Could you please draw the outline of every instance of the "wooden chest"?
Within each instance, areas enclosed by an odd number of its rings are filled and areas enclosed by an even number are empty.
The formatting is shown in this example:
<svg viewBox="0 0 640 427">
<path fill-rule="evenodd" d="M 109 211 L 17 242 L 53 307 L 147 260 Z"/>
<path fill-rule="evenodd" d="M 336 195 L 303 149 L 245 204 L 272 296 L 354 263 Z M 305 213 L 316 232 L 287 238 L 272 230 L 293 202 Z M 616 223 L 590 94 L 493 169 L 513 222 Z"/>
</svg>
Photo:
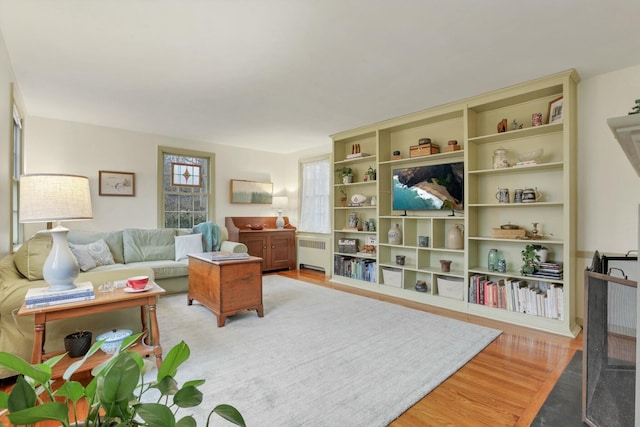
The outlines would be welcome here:
<svg viewBox="0 0 640 427">
<path fill-rule="evenodd" d="M 440 150 L 438 145 L 431 143 L 427 143 L 429 144 L 425 144 L 410 146 L 410 158 L 424 156 L 434 154 L 439 154 Z"/>
</svg>

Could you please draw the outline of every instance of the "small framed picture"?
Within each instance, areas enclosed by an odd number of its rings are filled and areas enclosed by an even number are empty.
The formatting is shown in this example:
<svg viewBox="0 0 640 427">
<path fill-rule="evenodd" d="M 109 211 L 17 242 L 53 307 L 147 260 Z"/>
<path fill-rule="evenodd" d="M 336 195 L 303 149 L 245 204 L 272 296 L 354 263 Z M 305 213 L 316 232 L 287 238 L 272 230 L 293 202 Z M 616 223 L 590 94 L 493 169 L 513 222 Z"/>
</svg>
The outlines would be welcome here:
<svg viewBox="0 0 640 427">
<path fill-rule="evenodd" d="M 548 113 L 548 124 L 558 123 L 562 123 L 563 119 L 563 96 L 553 100 L 549 102 Z"/>
<path fill-rule="evenodd" d="M 375 236 L 366 236 L 365 243 L 367 245 L 377 246 L 377 237 Z"/>
<path fill-rule="evenodd" d="M 135 196 L 135 173 L 126 172 L 108 171 L 99 170 L 99 196 Z"/>
</svg>

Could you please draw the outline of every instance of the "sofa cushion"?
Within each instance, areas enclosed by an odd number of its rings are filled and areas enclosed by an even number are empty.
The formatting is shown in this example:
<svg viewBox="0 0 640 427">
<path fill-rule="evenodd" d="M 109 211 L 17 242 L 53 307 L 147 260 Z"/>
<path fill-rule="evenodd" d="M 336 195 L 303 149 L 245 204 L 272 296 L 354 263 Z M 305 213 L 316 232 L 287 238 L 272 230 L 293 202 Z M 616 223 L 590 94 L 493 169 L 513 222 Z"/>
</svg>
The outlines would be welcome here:
<svg viewBox="0 0 640 427">
<path fill-rule="evenodd" d="M 166 260 L 146 261 L 144 262 L 128 263 L 126 267 L 133 267 L 140 268 L 144 267 L 153 269 L 155 279 L 162 279 L 176 277 L 188 277 L 188 260 L 185 259 L 180 261 Z"/>
<path fill-rule="evenodd" d="M 14 260 L 16 267 L 20 273 L 30 281 L 43 279 L 43 266 L 51 250 L 52 244 L 52 239 L 50 233 L 38 233 L 22 245 L 14 255 Z"/>
<path fill-rule="evenodd" d="M 199 233 L 195 234 L 179 236 L 175 236 L 175 261 L 179 261 L 185 259 L 187 259 L 187 255 L 191 253 L 201 253 L 203 250 L 203 238 L 202 234 Z"/>
<path fill-rule="evenodd" d="M 98 240 L 103 239 L 106 243 L 110 250 L 115 263 L 124 263 L 123 235 L 123 231 L 101 232 L 96 232 L 81 230 L 70 230 L 68 234 L 68 242 L 76 244 L 86 244 L 98 241 Z"/>
<path fill-rule="evenodd" d="M 84 245 L 69 243 L 70 248 L 78 260 L 82 271 L 86 271 L 97 266 L 115 264 L 114 259 L 108 246 L 102 238 L 97 241 Z M 86 260 L 88 256 L 90 260 Z M 85 268 L 83 268 L 83 263 Z"/>
<path fill-rule="evenodd" d="M 175 249 L 174 238 L 176 234 L 175 229 L 125 229 L 123 232 L 124 254 L 124 261 L 128 264 L 134 262 L 162 260 L 175 260 Z"/>
<path fill-rule="evenodd" d="M 81 271 L 85 272 L 96 267 L 97 265 L 95 260 L 91 256 L 88 251 L 89 250 L 84 249 L 84 245 L 76 245 L 72 243 L 69 243 L 69 247 L 71 251 L 77 260 Z"/>
</svg>

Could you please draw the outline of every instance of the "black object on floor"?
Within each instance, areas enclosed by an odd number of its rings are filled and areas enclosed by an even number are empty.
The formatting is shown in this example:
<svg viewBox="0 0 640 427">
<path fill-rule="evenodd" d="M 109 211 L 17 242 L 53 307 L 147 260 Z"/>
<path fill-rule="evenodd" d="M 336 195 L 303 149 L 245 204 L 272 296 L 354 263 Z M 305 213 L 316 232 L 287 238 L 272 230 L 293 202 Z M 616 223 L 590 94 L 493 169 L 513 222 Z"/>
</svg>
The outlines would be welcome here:
<svg viewBox="0 0 640 427">
<path fill-rule="evenodd" d="M 582 427 L 586 425 L 582 420 L 582 351 L 578 350 L 562 374 L 530 426 L 535 427 L 549 426 L 552 427 L 560 426 L 565 427 Z"/>
</svg>

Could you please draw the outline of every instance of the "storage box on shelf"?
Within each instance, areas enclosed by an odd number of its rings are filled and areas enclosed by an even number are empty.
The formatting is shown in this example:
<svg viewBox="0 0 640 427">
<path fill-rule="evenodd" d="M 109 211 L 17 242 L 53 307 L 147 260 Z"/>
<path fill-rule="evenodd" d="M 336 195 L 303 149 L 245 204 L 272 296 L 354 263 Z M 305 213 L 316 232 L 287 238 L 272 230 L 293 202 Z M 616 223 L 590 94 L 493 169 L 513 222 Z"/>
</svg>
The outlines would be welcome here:
<svg viewBox="0 0 640 427">
<path fill-rule="evenodd" d="M 364 233 L 375 237 L 379 243 L 375 257 L 377 265 L 375 284 L 334 275 L 332 280 L 386 294 L 556 333 L 575 336 L 580 329 L 575 323 L 574 303 L 575 268 L 571 254 L 575 252 L 576 92 L 579 79 L 574 70 L 565 72 L 428 110 L 378 123 L 333 136 L 335 169 L 348 165 L 356 171 L 354 183 L 345 186 L 350 196 L 356 193 L 378 198 L 375 207 L 340 207 L 340 181 L 334 183 L 334 242 L 341 238 L 362 238 Z M 392 210 L 394 169 L 449 163 L 464 161 L 464 209 L 456 211 L 452 218 L 447 211 L 401 212 Z M 533 315 L 533 306 L 528 312 L 501 307 L 507 302 L 500 296 L 500 306 L 480 304 L 472 297 L 471 277 L 484 276 L 496 284 L 494 292 L 506 292 L 506 283 L 520 282 L 533 295 L 547 294 L 553 289 L 553 304 L 560 304 L 561 317 Z M 535 223 L 540 241 L 551 250 L 554 260 L 564 264 L 563 278 L 546 281 L 536 277 L 526 277 L 520 273 L 521 253 L 532 233 Z M 353 211 L 377 221 L 376 232 L 351 232 L 343 230 Z M 457 223 L 464 227 L 464 248 L 453 249 L 446 246 L 446 235 Z M 440 153 L 411 158 L 412 149 L 427 138 L 441 147 Z M 506 263 L 506 270 L 500 273 L 487 270 L 487 253 L 495 247 Z M 564 98 L 561 120 L 548 124 L 549 104 L 560 97 Z M 529 189 L 528 196 L 539 192 L 541 197 L 521 203 L 513 203 L 516 189 Z M 399 224 L 403 240 L 398 244 L 388 242 L 387 233 L 393 224 Z M 507 167 L 494 168 L 494 152 L 499 149 L 506 151 Z M 383 277 L 386 270 L 393 268 L 402 281 L 400 286 L 390 285 Z M 376 183 L 364 183 L 362 176 L 370 165 L 378 171 Z M 510 194 L 509 203 L 499 203 L 496 197 L 497 188 L 507 188 Z M 360 144 L 360 150 L 371 155 L 364 158 L 348 158 L 354 144 Z M 510 223 L 521 227 L 518 231 L 502 232 L 499 226 Z M 428 292 L 416 292 L 416 281 L 426 281 Z M 451 272 L 442 272 L 440 260 L 451 261 Z M 542 112 L 542 124 L 532 126 L 532 116 Z M 442 150 L 450 140 L 458 141 L 453 152 Z M 404 255 L 404 265 L 396 265 L 396 255 Z M 428 246 L 420 245 L 420 236 L 429 238 Z M 333 250 L 340 255 L 337 242 Z"/>
</svg>

